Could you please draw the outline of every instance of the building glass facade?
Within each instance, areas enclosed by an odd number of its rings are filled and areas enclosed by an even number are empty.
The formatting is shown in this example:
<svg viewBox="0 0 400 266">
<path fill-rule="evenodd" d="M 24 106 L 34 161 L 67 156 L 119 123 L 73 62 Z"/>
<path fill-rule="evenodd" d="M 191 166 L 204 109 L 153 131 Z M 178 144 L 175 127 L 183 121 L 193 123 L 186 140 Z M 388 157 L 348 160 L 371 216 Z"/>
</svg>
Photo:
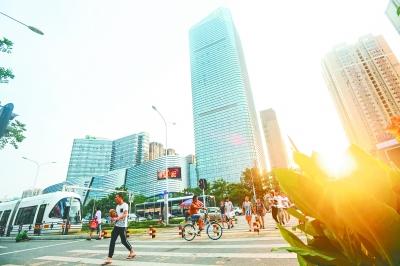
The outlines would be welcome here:
<svg viewBox="0 0 400 266">
<path fill-rule="evenodd" d="M 270 167 L 271 169 L 280 168 L 288 168 L 289 164 L 288 163 L 288 158 L 287 154 L 286 149 L 279 125 L 276 116 L 274 109 L 268 109 L 260 112 L 261 121 L 263 128 L 265 140 L 266 141 Z"/>
<path fill-rule="evenodd" d="M 265 159 L 263 153 L 258 122 L 240 40 L 233 23 L 230 11 L 224 8 L 220 8 L 192 27 L 189 32 L 190 44 L 192 95 L 195 138 L 196 160 L 199 178 L 206 178 L 209 182 L 221 178 L 230 182 L 239 182 L 241 175 L 245 168 L 257 166 L 265 169 Z"/>
<path fill-rule="evenodd" d="M 156 159 L 147 161 L 142 164 L 134 166 L 128 169 L 127 168 L 126 184 L 126 188 L 136 194 L 141 194 L 147 197 L 163 194 L 166 189 L 166 180 L 158 178 L 158 173 L 164 171 L 166 167 L 166 163 L 165 156 Z M 168 180 L 169 192 L 180 192 L 189 186 L 189 165 L 186 157 L 181 157 L 176 155 L 168 156 L 167 163 L 168 168 L 180 167 L 181 178 L 169 178 Z"/>
<path fill-rule="evenodd" d="M 149 158 L 149 137 L 147 133 L 141 133 L 137 134 L 133 134 L 113 141 L 112 149 L 111 162 L 110 170 L 112 170 L 131 167 L 131 166 L 143 163 L 143 162 Z"/>
<path fill-rule="evenodd" d="M 389 0 L 389 2 L 385 13 L 394 26 L 398 33 L 400 33 L 400 16 L 397 15 L 397 10 L 400 6 L 400 0 Z"/>
<path fill-rule="evenodd" d="M 117 170 L 111 171 L 105 176 L 94 176 L 91 185 L 91 189 L 95 189 L 90 191 L 89 190 L 84 201 L 86 203 L 91 202 L 89 201 L 93 199 L 97 200 L 102 198 L 107 197 L 107 195 L 111 193 L 110 191 L 97 191 L 96 189 L 109 190 L 114 190 L 115 188 L 123 186 L 125 183 L 126 173 L 127 169 L 119 169 Z"/>
<path fill-rule="evenodd" d="M 105 175 L 109 172 L 110 168 L 112 149 L 112 141 L 108 140 L 96 139 L 75 139 L 73 143 L 66 181 L 71 183 L 76 184 L 75 179 L 81 179 L 83 180 L 88 177 L 99 176 Z"/>
</svg>

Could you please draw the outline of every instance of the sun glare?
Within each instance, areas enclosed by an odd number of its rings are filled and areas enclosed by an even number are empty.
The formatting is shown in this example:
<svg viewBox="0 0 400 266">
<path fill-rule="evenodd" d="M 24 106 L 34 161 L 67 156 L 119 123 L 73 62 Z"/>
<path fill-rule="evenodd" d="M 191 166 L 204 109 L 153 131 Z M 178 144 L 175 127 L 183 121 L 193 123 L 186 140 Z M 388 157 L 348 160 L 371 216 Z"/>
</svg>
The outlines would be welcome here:
<svg viewBox="0 0 400 266">
<path fill-rule="evenodd" d="M 341 153 L 322 153 L 321 152 L 319 161 L 320 161 L 322 167 L 331 177 L 336 178 L 340 178 L 352 172 L 355 168 L 355 163 L 354 161 L 349 154 L 343 152 Z"/>
</svg>

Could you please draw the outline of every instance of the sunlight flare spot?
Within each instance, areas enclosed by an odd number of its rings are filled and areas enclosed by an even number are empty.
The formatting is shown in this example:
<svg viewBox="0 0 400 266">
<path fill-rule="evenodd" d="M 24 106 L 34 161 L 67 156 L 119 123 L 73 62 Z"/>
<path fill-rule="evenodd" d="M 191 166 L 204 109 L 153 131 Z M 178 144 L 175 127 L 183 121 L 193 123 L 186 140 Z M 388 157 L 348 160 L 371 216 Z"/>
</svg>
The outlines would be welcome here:
<svg viewBox="0 0 400 266">
<path fill-rule="evenodd" d="M 323 170 L 325 170 L 329 176 L 338 179 L 344 176 L 349 174 L 356 168 L 356 164 L 352 157 L 349 154 L 344 152 L 338 153 L 324 152 L 326 153 L 321 153 L 319 157 L 319 162 Z"/>
</svg>

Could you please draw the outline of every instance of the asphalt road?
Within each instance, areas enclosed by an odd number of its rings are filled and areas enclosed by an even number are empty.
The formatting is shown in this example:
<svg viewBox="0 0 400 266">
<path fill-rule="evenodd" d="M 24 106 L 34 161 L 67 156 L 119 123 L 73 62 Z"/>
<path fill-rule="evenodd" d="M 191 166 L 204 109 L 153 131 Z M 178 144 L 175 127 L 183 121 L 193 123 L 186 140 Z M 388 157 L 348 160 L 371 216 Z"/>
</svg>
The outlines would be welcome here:
<svg viewBox="0 0 400 266">
<path fill-rule="evenodd" d="M 268 228 L 259 235 L 253 232 L 248 232 L 246 226 L 243 221 L 239 220 L 239 224 L 230 230 L 225 232 L 221 239 L 214 241 L 209 239 L 205 234 L 190 242 L 180 239 L 177 234 L 159 235 L 155 239 L 130 237 L 129 239 L 138 256 L 133 260 L 127 260 L 128 251 L 119 243 L 116 247 L 112 265 L 145 265 L 151 266 L 186 265 L 252 265 L 291 266 L 298 265 L 295 254 L 283 252 L 271 252 L 271 248 L 287 246 L 271 222 L 268 223 Z M 9 241 L 0 241 L 0 265 L 90 265 L 101 265 L 108 252 L 109 239 L 102 240 L 40 240 L 17 243 Z"/>
</svg>

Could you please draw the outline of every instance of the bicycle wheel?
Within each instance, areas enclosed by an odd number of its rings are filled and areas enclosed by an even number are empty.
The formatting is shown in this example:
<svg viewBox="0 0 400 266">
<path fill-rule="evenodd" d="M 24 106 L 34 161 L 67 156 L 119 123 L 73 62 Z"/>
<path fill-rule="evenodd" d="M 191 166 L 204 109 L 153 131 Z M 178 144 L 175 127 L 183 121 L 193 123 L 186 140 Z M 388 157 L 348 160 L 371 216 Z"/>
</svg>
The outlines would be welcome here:
<svg viewBox="0 0 400 266">
<path fill-rule="evenodd" d="M 188 224 L 184 226 L 183 231 L 183 238 L 188 241 L 192 241 L 195 237 L 197 233 L 197 231 L 195 227 L 191 224 Z"/>
<path fill-rule="evenodd" d="M 206 231 L 209 238 L 213 240 L 218 240 L 222 235 L 223 231 L 222 227 L 219 223 L 215 222 L 212 222 L 208 224 Z"/>
</svg>

